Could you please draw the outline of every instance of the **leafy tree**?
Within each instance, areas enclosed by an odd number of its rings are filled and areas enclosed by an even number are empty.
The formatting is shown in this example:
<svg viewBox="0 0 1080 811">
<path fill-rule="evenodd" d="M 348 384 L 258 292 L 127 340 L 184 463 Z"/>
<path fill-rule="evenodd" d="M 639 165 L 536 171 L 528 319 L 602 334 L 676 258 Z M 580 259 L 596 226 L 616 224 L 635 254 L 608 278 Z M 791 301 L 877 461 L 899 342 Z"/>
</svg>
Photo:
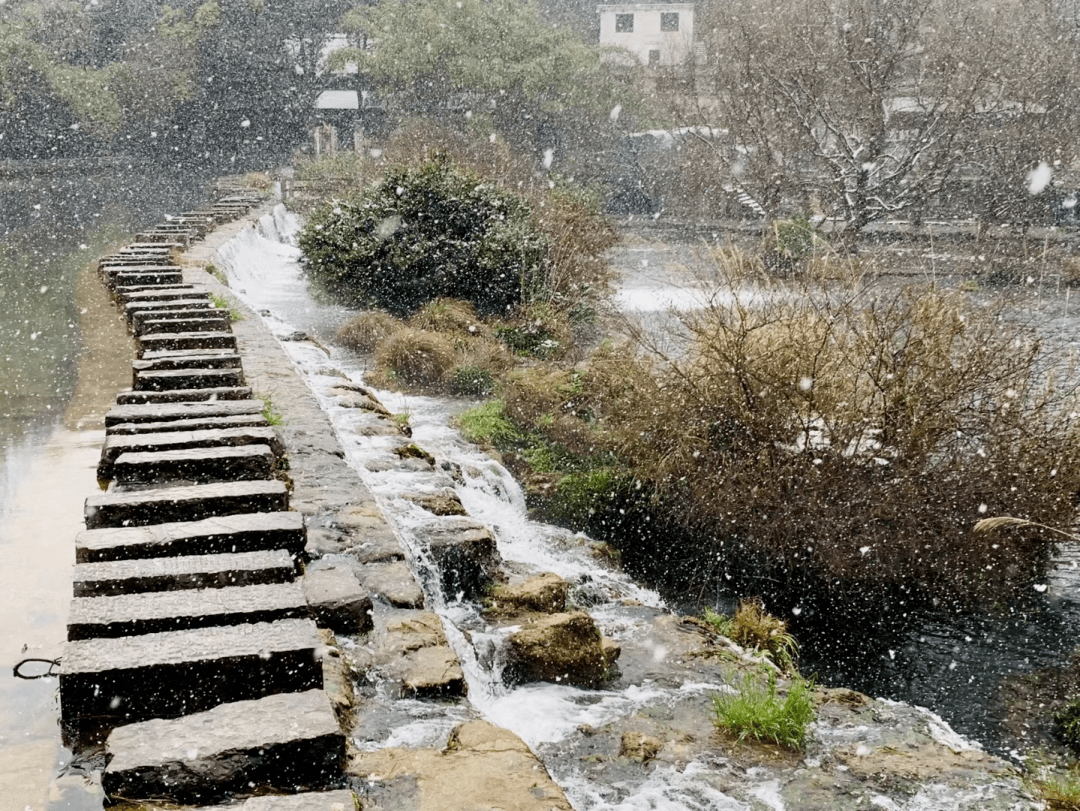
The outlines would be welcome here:
<svg viewBox="0 0 1080 811">
<path fill-rule="evenodd" d="M 353 9 L 345 18 L 345 26 L 365 47 L 335 54 L 337 62 L 354 61 L 382 88 L 391 92 L 401 106 L 425 113 L 444 115 L 447 110 L 461 105 L 477 115 L 487 115 L 510 140 L 542 148 L 555 148 L 575 138 L 585 142 L 596 130 L 596 119 L 606 122 L 613 110 L 632 107 L 635 94 L 625 75 L 619 75 L 615 67 L 604 62 L 602 49 L 585 43 L 573 32 L 544 23 L 536 6 L 527 0 L 418 0 L 414 2 L 389 1 Z"/>
</svg>

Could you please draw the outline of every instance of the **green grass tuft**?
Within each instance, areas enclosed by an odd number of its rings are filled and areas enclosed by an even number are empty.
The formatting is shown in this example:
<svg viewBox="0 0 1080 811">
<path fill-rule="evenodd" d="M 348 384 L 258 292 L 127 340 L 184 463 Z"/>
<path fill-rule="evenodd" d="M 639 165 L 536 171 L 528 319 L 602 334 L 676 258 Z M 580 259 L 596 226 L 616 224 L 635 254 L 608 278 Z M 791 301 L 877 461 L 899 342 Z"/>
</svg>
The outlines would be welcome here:
<svg viewBox="0 0 1080 811">
<path fill-rule="evenodd" d="M 461 414 L 458 418 L 458 422 L 467 439 L 473 442 L 490 444 L 496 446 L 509 444 L 520 438 L 520 433 L 505 415 L 505 402 L 501 399 L 494 399 L 485 402 Z"/>
<path fill-rule="evenodd" d="M 715 695 L 713 699 L 716 725 L 741 740 L 750 739 L 772 743 L 792 749 L 801 749 L 805 741 L 809 725 L 815 716 L 810 684 L 798 677 L 792 680 L 784 697 L 778 696 L 776 675 L 770 672 L 766 682 L 748 673 L 736 694 Z"/>
<path fill-rule="evenodd" d="M 284 424 L 284 418 L 280 411 L 277 410 L 273 402 L 272 395 L 266 394 L 261 394 L 257 397 L 262 400 L 264 404 L 261 414 L 271 426 L 279 426 Z"/>
</svg>

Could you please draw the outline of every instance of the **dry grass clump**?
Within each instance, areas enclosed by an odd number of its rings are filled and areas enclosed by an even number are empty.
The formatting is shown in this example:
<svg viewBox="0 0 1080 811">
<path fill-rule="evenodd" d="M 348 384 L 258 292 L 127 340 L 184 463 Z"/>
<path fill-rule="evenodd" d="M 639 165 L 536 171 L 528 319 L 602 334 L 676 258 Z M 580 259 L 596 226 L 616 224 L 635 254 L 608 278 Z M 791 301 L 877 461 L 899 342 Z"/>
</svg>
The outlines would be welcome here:
<svg viewBox="0 0 1080 811">
<path fill-rule="evenodd" d="M 366 311 L 345 323 L 337 332 L 335 337 L 338 342 L 350 349 L 362 352 L 374 352 L 380 344 L 404 328 L 402 322 L 383 311 Z"/>
<path fill-rule="evenodd" d="M 1004 320 L 1000 311 L 975 311 L 959 297 L 931 289 L 881 293 L 808 284 L 799 290 L 760 283 L 752 298 L 735 281 L 706 308 L 683 319 L 692 341 L 685 356 L 663 358 L 662 367 L 610 425 L 619 433 L 619 458 L 653 489 L 671 514 L 687 516 L 687 525 L 709 540 L 702 556 L 716 577 L 742 564 L 765 584 L 775 579 L 796 590 L 917 593 L 943 603 L 997 601 L 1030 587 L 1052 544 L 1048 532 L 1032 523 L 1003 528 L 992 540 L 971 530 L 980 515 L 1006 514 L 1050 525 L 1066 523 L 1074 516 L 1074 495 L 1080 488 L 1080 455 L 1075 394 L 1054 384 L 1039 343 L 1029 332 Z"/>
<path fill-rule="evenodd" d="M 434 331 L 450 335 L 466 337 L 479 337 L 488 335 L 490 331 L 478 316 L 474 307 L 467 301 L 445 298 L 437 298 L 424 305 L 408 319 L 408 325 L 415 329 Z"/>
<path fill-rule="evenodd" d="M 452 369 L 457 365 L 458 357 L 450 340 L 438 333 L 403 327 L 380 344 L 375 351 L 375 375 L 379 382 L 391 384 L 396 383 L 412 386 L 440 389 L 446 382 Z"/>
</svg>

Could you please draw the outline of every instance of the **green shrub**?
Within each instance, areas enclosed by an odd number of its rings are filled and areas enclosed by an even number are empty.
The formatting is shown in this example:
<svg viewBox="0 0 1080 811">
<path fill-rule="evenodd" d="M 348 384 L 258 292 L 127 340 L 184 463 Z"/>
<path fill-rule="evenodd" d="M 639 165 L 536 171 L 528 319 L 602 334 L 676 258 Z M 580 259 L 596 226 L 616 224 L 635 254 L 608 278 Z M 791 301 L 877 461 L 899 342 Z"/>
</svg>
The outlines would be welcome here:
<svg viewBox="0 0 1080 811">
<path fill-rule="evenodd" d="M 1080 753 L 1080 697 L 1074 697 L 1062 708 L 1055 713 L 1053 719 L 1053 732 L 1056 737 L 1076 752 Z"/>
<path fill-rule="evenodd" d="M 746 674 L 742 684 L 736 693 L 715 695 L 713 699 L 716 725 L 743 740 L 748 738 L 772 743 L 792 749 L 802 749 L 808 728 L 814 717 L 814 706 L 809 684 L 799 677 L 792 680 L 783 699 L 777 695 L 777 678 L 771 672 L 763 685 L 760 675 Z"/>
<path fill-rule="evenodd" d="M 453 369 L 450 385 L 451 392 L 458 395 L 489 395 L 495 390 L 495 382 L 491 372 L 485 369 L 473 366 L 458 366 Z"/>
<path fill-rule="evenodd" d="M 309 276 L 335 297 L 349 303 L 372 305 L 402 316 L 414 312 L 426 302 L 439 297 L 459 298 L 472 304 L 482 314 L 503 314 L 521 302 L 523 289 L 541 270 L 546 241 L 532 224 L 530 208 L 521 198 L 475 177 L 454 171 L 445 157 L 438 157 L 416 169 L 394 169 L 381 182 L 352 200 L 327 203 L 313 214 L 299 239 Z"/>
</svg>

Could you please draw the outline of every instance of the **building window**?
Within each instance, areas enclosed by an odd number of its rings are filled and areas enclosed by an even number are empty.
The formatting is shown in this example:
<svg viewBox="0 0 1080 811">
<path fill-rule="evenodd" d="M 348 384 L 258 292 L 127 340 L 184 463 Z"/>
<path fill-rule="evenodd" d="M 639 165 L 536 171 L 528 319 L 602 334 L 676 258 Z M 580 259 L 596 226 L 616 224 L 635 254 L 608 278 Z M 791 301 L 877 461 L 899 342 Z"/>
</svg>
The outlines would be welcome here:
<svg viewBox="0 0 1080 811">
<path fill-rule="evenodd" d="M 659 65 L 660 61 L 660 50 L 649 50 L 648 55 L 648 65 L 653 66 Z"/>
<path fill-rule="evenodd" d="M 616 14 L 615 29 L 617 33 L 632 33 L 634 30 L 634 14 L 629 13 L 627 14 Z"/>
<path fill-rule="evenodd" d="M 679 32 L 679 13 L 669 12 L 660 14 L 660 26 L 662 32 Z"/>
</svg>

